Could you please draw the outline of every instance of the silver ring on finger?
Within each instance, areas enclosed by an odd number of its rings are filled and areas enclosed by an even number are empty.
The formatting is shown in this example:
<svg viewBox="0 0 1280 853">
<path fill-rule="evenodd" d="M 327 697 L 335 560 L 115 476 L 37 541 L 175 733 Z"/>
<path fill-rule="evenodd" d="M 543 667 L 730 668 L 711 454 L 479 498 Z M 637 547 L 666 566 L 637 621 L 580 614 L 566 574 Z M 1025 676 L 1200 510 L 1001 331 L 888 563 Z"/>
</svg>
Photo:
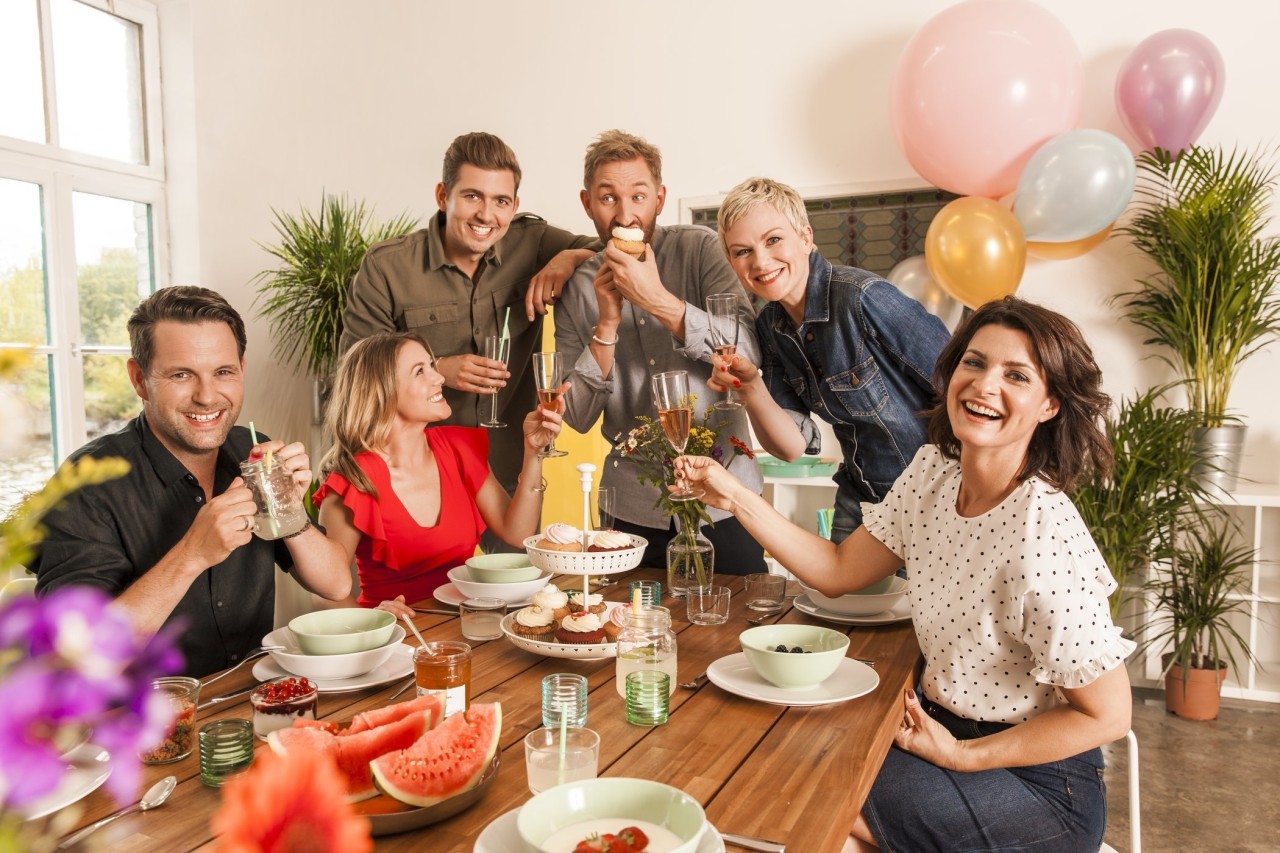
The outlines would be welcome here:
<svg viewBox="0 0 1280 853">
<path fill-rule="evenodd" d="M 244 522 L 244 526 L 243 528 L 244 532 L 248 532 L 252 530 L 253 526 L 253 521 L 251 516 L 242 516 Z"/>
</svg>

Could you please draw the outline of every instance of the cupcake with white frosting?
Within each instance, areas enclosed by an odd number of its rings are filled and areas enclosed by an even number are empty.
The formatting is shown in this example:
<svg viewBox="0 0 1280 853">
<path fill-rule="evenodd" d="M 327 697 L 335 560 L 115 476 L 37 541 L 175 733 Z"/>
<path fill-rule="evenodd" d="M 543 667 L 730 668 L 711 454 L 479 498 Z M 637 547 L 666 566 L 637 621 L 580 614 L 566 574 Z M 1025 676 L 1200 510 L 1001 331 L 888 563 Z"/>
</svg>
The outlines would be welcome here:
<svg viewBox="0 0 1280 853">
<path fill-rule="evenodd" d="M 631 537 L 616 530 L 602 530 L 594 533 L 588 552 L 605 552 L 625 550 L 632 548 Z"/>
<path fill-rule="evenodd" d="M 551 641 L 555 635 L 558 621 L 551 610 L 535 605 L 531 605 L 518 610 L 512 622 L 512 630 L 520 636 L 539 641 Z"/>
<path fill-rule="evenodd" d="M 560 626 L 555 632 L 555 638 L 560 642 L 568 644 L 598 644 L 604 641 L 605 634 L 602 619 L 598 614 L 587 611 L 577 613 L 571 613 L 560 621 Z"/>
<path fill-rule="evenodd" d="M 548 583 L 531 597 L 531 604 L 540 607 L 553 613 L 557 622 L 570 612 L 568 595 L 552 583 Z"/>
</svg>

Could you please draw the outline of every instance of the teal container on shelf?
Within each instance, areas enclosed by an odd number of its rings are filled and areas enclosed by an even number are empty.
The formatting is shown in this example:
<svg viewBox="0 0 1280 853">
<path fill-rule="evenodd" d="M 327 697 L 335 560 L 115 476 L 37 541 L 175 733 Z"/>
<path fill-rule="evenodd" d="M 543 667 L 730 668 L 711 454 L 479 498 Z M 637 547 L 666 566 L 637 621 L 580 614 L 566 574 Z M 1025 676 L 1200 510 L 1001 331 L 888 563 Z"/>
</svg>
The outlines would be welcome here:
<svg viewBox="0 0 1280 853">
<path fill-rule="evenodd" d="M 836 472 L 838 465 L 837 460 L 810 456 L 802 456 L 793 462 L 789 462 L 764 454 L 757 454 L 757 460 L 764 476 L 791 478 L 830 477 Z"/>
</svg>

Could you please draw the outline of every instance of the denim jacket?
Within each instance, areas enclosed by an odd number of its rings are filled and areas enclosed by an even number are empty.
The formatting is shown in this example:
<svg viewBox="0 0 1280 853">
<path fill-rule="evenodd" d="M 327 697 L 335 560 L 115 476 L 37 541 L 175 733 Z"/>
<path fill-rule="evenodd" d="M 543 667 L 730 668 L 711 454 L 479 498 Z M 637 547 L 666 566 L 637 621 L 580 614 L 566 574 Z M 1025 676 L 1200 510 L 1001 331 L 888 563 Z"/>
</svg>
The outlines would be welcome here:
<svg viewBox="0 0 1280 853">
<path fill-rule="evenodd" d="M 808 454 L 820 451 L 820 437 L 809 415 L 815 415 L 831 424 L 845 459 L 834 477 L 838 490 L 837 501 L 860 522 L 859 501 L 879 502 L 927 439 L 926 420 L 919 414 L 934 403 L 932 375 L 937 356 L 951 336 L 942 322 L 887 281 L 865 270 L 831 264 L 816 250 L 810 256 L 810 272 L 804 304 L 804 322 L 798 330 L 779 302 L 767 304 L 755 322 L 763 357 L 763 378 L 774 400 L 795 419 L 809 443 Z"/>
</svg>

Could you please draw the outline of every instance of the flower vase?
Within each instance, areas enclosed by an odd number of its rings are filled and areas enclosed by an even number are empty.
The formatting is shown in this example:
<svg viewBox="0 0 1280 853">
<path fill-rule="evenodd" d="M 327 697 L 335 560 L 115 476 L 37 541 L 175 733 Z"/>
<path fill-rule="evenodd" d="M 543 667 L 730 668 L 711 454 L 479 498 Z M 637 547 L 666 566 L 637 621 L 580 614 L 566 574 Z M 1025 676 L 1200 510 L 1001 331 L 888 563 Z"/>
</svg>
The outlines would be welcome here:
<svg viewBox="0 0 1280 853">
<path fill-rule="evenodd" d="M 677 598 L 686 597 L 689 588 L 712 585 L 714 572 L 714 546 L 701 532 L 696 521 L 689 521 L 677 514 L 677 533 L 669 542 L 666 549 L 667 583 L 670 593 Z"/>
</svg>

